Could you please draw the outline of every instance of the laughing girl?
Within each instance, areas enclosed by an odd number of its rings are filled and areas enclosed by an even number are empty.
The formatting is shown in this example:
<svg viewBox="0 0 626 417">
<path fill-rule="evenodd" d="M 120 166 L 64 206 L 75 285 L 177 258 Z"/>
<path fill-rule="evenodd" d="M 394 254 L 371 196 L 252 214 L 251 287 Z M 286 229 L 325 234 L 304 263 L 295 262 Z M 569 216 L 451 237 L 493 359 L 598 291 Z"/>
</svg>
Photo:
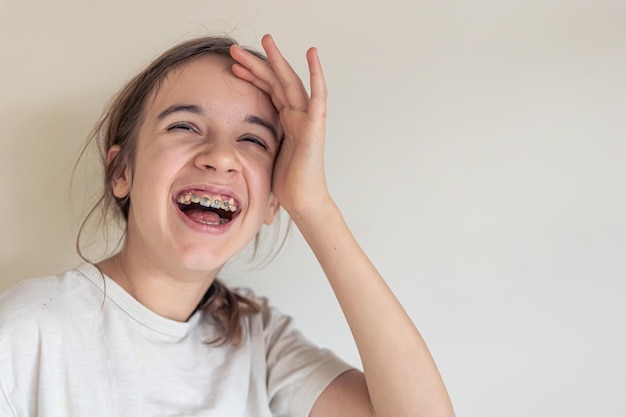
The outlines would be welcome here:
<svg viewBox="0 0 626 417">
<path fill-rule="evenodd" d="M 119 215 L 126 225 L 122 248 L 104 261 L 84 264 L 60 276 L 24 281 L 0 297 L 0 415 L 5 416 L 349 416 L 453 416 L 453 410 L 441 377 L 418 330 L 353 237 L 327 189 L 324 171 L 326 87 L 316 48 L 306 53 L 310 77 L 310 94 L 268 35 L 261 41 L 267 57 L 241 47 L 229 38 L 208 37 L 187 41 L 165 52 L 120 91 L 96 127 L 93 138 L 103 151 L 104 191 L 99 204 L 106 219 Z M 280 206 L 284 208 L 308 243 L 324 271 L 350 327 L 364 370 L 353 369 L 329 351 L 316 347 L 293 328 L 291 320 L 249 291 L 231 291 L 217 279 L 222 266 L 254 240 L 263 224 L 271 224 Z"/>
</svg>

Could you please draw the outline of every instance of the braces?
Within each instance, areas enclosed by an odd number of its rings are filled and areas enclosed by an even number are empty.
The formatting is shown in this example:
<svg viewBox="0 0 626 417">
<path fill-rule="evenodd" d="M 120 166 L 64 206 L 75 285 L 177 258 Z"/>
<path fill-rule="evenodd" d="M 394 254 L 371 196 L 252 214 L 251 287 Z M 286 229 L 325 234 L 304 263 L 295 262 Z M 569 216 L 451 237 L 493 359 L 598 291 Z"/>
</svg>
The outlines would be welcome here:
<svg viewBox="0 0 626 417">
<path fill-rule="evenodd" d="M 188 205 L 192 203 L 197 203 L 204 207 L 210 208 L 221 209 L 226 211 L 235 212 L 237 208 L 235 201 L 232 197 L 228 200 L 222 200 L 222 197 L 214 195 L 212 199 L 210 195 L 199 195 L 195 193 L 186 192 L 177 197 L 177 202 L 180 204 Z"/>
</svg>

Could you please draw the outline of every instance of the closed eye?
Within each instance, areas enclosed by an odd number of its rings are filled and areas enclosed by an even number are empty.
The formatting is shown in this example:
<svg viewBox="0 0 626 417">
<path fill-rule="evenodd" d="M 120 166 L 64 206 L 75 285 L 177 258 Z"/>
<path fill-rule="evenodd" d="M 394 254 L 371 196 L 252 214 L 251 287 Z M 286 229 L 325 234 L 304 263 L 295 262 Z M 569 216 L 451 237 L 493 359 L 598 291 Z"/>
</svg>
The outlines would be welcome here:
<svg viewBox="0 0 626 417">
<path fill-rule="evenodd" d="M 242 141 L 253 143 L 261 147 L 265 150 L 269 149 L 268 148 L 267 144 L 262 140 L 256 137 L 252 136 L 246 136 L 240 139 Z"/>
<path fill-rule="evenodd" d="M 184 130 L 192 132 L 197 132 L 197 129 L 192 124 L 186 123 L 177 123 L 170 126 L 166 129 L 167 131 L 180 130 Z"/>
</svg>

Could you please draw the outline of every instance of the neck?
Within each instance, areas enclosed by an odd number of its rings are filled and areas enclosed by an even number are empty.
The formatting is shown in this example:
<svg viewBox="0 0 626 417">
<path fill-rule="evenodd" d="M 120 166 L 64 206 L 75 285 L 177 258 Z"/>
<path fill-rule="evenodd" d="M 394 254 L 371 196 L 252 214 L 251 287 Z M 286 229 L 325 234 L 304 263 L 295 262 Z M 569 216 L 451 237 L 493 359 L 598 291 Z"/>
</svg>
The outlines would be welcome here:
<svg viewBox="0 0 626 417">
<path fill-rule="evenodd" d="M 166 318 L 177 321 L 184 322 L 193 314 L 204 295 L 214 280 L 217 272 L 209 273 L 200 273 L 193 271 L 179 271 L 175 274 L 160 266 L 142 259 L 141 257 L 130 256 L 126 248 L 112 257 L 98 263 L 98 267 L 132 296 L 149 309 L 154 312 Z"/>
</svg>

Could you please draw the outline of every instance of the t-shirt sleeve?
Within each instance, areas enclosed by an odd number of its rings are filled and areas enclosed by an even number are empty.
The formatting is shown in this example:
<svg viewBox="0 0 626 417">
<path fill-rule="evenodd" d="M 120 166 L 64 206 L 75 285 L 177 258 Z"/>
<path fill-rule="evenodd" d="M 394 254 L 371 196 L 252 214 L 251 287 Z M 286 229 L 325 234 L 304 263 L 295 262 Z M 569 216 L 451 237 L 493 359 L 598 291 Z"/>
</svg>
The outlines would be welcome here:
<svg viewBox="0 0 626 417">
<path fill-rule="evenodd" d="M 322 392 L 336 377 L 353 368 L 327 349 L 319 348 L 307 339 L 294 327 L 292 318 L 281 313 L 276 309 L 265 305 L 263 312 L 263 318 L 266 348 L 267 372 L 267 387 L 271 411 L 274 416 L 287 417 L 308 417 L 316 400 Z"/>
</svg>

